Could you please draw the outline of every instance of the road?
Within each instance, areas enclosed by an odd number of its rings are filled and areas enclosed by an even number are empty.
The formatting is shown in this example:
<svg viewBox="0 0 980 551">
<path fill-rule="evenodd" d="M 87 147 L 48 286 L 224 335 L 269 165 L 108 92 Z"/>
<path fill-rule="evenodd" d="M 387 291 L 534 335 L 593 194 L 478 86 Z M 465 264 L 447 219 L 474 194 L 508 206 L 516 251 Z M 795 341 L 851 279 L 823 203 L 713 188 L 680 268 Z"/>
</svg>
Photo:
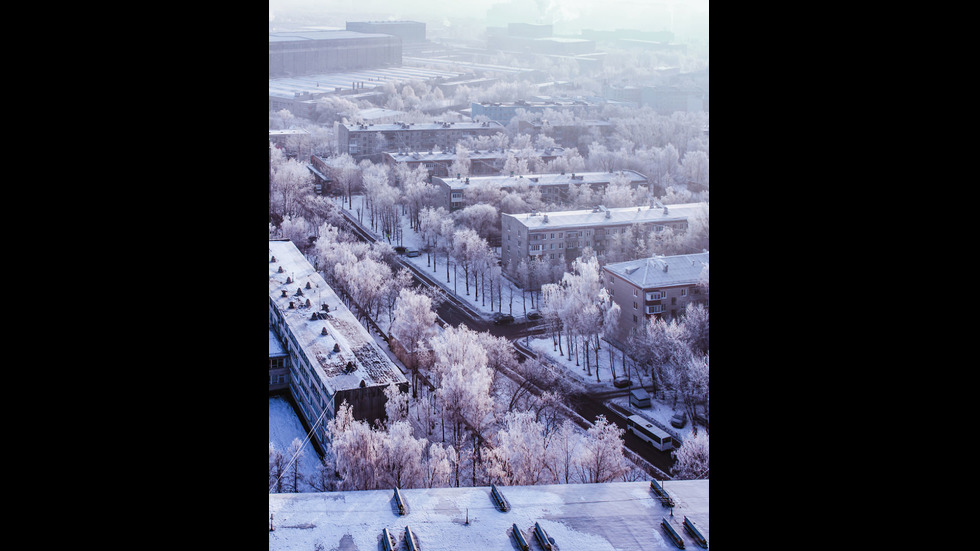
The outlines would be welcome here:
<svg viewBox="0 0 980 551">
<path fill-rule="evenodd" d="M 588 422 L 593 423 L 600 413 L 624 430 L 624 444 L 629 449 L 663 472 L 669 474 L 674 461 L 670 453 L 657 450 L 626 430 L 626 422 L 624 417 L 603 403 L 608 396 L 584 393 L 569 395 L 569 404 L 572 409 Z M 455 327 L 462 323 L 474 331 L 488 331 L 495 336 L 504 337 L 512 341 L 534 333 L 542 332 L 539 321 L 535 321 L 498 325 L 483 318 L 450 293 L 446 293 L 447 299 L 437 309 L 438 316 L 444 322 Z M 438 274 L 428 273 L 400 257 L 395 257 L 391 263 L 393 269 L 406 268 L 413 274 L 416 285 L 438 286 L 437 278 Z M 373 235 L 361 227 L 349 213 L 342 208 L 342 212 L 360 239 L 372 243 L 376 241 Z M 523 362 L 527 357 L 519 347 L 518 359 Z M 624 394 L 628 393 L 628 389 L 620 391 Z M 517 374 L 508 374 L 513 378 Z"/>
</svg>

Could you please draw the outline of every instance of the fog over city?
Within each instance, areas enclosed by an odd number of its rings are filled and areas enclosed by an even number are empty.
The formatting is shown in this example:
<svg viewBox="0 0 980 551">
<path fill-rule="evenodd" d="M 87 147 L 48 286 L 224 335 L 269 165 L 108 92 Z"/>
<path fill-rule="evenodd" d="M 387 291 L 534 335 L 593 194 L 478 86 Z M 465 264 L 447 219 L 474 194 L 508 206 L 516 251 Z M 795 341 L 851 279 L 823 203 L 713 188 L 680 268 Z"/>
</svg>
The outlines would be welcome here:
<svg viewBox="0 0 980 551">
<path fill-rule="evenodd" d="M 429 551 L 539 549 L 584 550 L 708 548 L 709 526 L 710 125 L 708 0 L 269 0 L 269 200 L 269 550 L 359 550 L 423 548 Z"/>
<path fill-rule="evenodd" d="M 655 31 L 668 30 L 681 39 L 707 43 L 709 0 L 611 0 L 600 2 L 589 0 L 477 0 L 462 2 L 442 0 L 424 0 L 409 2 L 390 0 L 270 0 L 269 7 L 270 30 L 290 30 L 285 28 L 274 29 L 277 23 L 294 22 L 297 15 L 321 19 L 313 25 L 333 25 L 343 28 L 345 17 L 351 15 L 378 20 L 392 20 L 415 19 L 426 21 L 431 27 L 437 22 L 450 27 L 455 19 L 467 19 L 486 22 L 491 25 L 506 25 L 505 19 L 510 22 L 552 24 L 556 33 L 578 33 L 581 29 L 612 30 L 625 28 Z"/>
</svg>

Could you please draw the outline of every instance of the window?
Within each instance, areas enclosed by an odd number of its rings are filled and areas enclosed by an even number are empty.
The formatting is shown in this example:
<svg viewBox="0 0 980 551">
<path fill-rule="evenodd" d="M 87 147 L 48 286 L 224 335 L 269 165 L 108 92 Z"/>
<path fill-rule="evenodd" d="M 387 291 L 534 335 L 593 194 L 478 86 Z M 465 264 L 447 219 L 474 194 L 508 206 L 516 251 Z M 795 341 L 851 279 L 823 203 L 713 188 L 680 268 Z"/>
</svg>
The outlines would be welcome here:
<svg viewBox="0 0 980 551">
<path fill-rule="evenodd" d="M 634 297 L 637 297 L 638 295 L 638 291 L 635 289 L 634 288 L 632 292 Z"/>
<path fill-rule="evenodd" d="M 531 251 L 537 251 L 541 250 L 542 245 L 536 244 L 535 245 L 531 245 L 530 248 Z"/>
<path fill-rule="evenodd" d="M 636 323 L 637 321 L 637 316 L 635 315 L 633 315 L 633 322 Z"/>
<path fill-rule="evenodd" d="M 687 295 L 687 288 L 683 288 L 682 290 L 681 288 L 681 297 L 686 297 Z"/>
<path fill-rule="evenodd" d="M 635 311 L 638 307 L 637 304 L 638 303 L 634 301 L 633 304 L 633 308 Z"/>
</svg>

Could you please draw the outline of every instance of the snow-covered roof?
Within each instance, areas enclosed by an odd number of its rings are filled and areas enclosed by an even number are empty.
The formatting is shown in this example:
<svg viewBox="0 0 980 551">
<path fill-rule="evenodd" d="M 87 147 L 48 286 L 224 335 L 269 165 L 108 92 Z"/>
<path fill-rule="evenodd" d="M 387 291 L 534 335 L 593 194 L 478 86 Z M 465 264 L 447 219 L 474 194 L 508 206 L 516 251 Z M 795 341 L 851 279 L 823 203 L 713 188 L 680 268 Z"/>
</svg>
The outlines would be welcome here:
<svg viewBox="0 0 980 551">
<path fill-rule="evenodd" d="M 465 179 L 449 178 L 438 178 L 452 189 L 462 189 L 470 185 L 494 182 L 499 184 L 503 187 L 514 187 L 524 183 L 530 186 L 545 186 L 577 184 L 608 184 L 615 177 L 620 174 L 626 176 L 631 184 L 647 184 L 647 178 L 640 173 L 630 170 L 623 170 L 614 172 L 599 172 L 553 173 L 533 174 L 513 176 L 498 175 L 494 176 L 470 176 L 468 184 Z"/>
<path fill-rule="evenodd" d="M 677 285 L 690 285 L 697 284 L 703 269 L 709 262 L 709 252 L 669 256 L 659 256 L 604 265 L 603 269 L 617 275 L 641 288 L 661 287 Z"/>
<path fill-rule="evenodd" d="M 269 531 L 269 550 L 312 549 L 319 543 L 325 549 L 381 550 L 382 530 L 387 529 L 396 539 L 395 549 L 405 549 L 406 525 L 410 529 L 419 548 L 429 551 L 447 550 L 512 551 L 517 548 L 511 528 L 516 525 L 531 549 L 542 549 L 534 535 L 536 522 L 561 551 L 677 550 L 660 525 L 664 518 L 689 548 L 699 548 L 683 527 L 685 517 L 691 520 L 710 545 L 709 502 L 709 480 L 674 480 L 658 482 L 674 501 L 673 509 L 662 504 L 652 489 L 649 481 L 497 487 L 510 507 L 505 513 L 497 509 L 492 500 L 490 486 L 399 490 L 408 514 L 399 516 L 393 490 L 269 494 L 269 505 L 273 530 Z"/>
<path fill-rule="evenodd" d="M 309 364 L 320 371 L 319 377 L 331 392 L 358 388 L 362 380 L 368 386 L 407 382 L 403 374 L 320 275 L 290 240 L 269 240 L 269 278 L 270 300 L 275 302 L 298 345 L 306 356 Z M 321 305 L 329 305 L 329 313 L 322 309 Z M 347 369 L 348 362 L 352 362 L 354 370 Z M 335 344 L 339 345 L 339 352 L 334 352 Z"/>
<path fill-rule="evenodd" d="M 379 123 L 371 125 L 366 125 L 353 123 L 349 124 L 340 124 L 352 132 L 377 132 L 411 130 L 432 130 L 455 129 L 473 130 L 483 128 L 491 128 L 502 131 L 503 127 L 500 123 L 495 121 L 484 122 L 452 121 L 450 122 L 428 122 L 406 123 Z"/>
<path fill-rule="evenodd" d="M 269 42 L 285 42 L 304 41 L 327 40 L 360 39 L 365 38 L 378 38 L 376 37 L 390 38 L 390 35 L 385 34 L 357 32 L 356 31 L 339 30 L 313 30 L 269 32 Z"/>
<path fill-rule="evenodd" d="M 612 226 L 621 225 L 676 222 L 686 220 L 705 203 L 685 203 L 662 206 L 645 206 L 610 208 L 601 207 L 593 209 L 581 210 L 512 214 L 501 214 L 516 220 L 530 230 L 540 230 L 548 228 L 571 228 L 585 226 Z"/>
<path fill-rule="evenodd" d="M 273 330 L 270 327 L 269 334 L 269 358 L 278 357 L 287 355 L 287 354 L 281 343 Z"/>
<path fill-rule="evenodd" d="M 449 151 L 423 152 L 386 152 L 385 156 L 389 156 L 396 162 L 407 162 L 420 161 L 424 162 L 451 161 L 455 160 L 457 156 L 455 151 Z M 507 149 L 471 150 L 468 155 L 469 160 L 502 159 L 506 159 L 508 153 L 520 154 L 522 150 L 509 148 Z M 534 149 L 534 156 L 560 156 L 565 152 L 564 148 L 554 147 L 555 148 Z M 450 184 L 449 178 L 445 178 L 447 184 Z"/>
</svg>

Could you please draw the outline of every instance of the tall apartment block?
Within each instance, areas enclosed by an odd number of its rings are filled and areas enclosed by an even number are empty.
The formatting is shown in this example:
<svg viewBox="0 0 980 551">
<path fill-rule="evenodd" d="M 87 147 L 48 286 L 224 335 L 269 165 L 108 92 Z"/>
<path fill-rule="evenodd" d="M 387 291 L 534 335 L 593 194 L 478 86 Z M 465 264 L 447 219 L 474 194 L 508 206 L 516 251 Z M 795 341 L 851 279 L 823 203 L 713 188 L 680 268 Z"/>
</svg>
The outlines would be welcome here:
<svg viewBox="0 0 980 551">
<path fill-rule="evenodd" d="M 407 392 L 408 382 L 400 370 L 291 241 L 287 240 L 269 240 L 269 253 L 270 392 L 287 386 L 306 429 L 311 430 L 318 447 L 323 448 L 329 439 L 325 426 L 345 400 L 350 404 L 355 418 L 370 421 L 385 418 L 385 388 L 393 383 Z"/>
</svg>

